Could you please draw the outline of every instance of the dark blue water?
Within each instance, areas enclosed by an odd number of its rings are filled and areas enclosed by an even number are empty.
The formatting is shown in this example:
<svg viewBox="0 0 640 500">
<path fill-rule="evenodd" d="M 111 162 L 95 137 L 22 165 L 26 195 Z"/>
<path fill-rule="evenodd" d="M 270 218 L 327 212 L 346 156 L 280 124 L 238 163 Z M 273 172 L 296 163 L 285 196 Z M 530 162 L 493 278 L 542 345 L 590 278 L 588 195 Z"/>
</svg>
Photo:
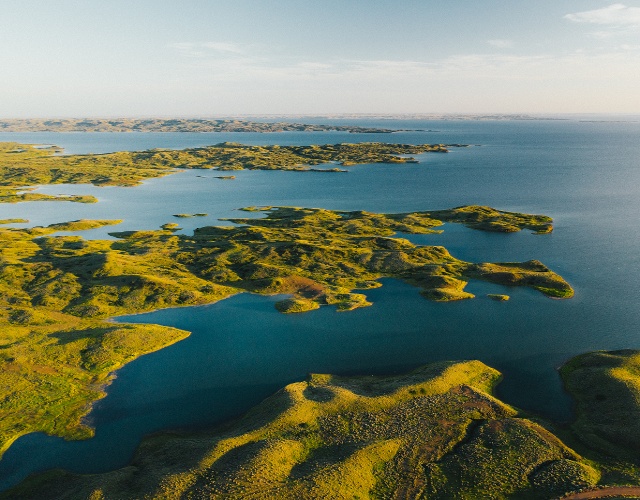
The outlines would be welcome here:
<svg viewBox="0 0 640 500">
<path fill-rule="evenodd" d="M 86 472 L 109 470 L 126 464 L 143 434 L 169 428 L 207 426 L 239 414 L 285 384 L 302 378 L 309 372 L 356 373 L 391 373 L 440 359 L 480 359 L 506 374 L 498 394 L 509 402 L 560 420 L 570 416 L 570 403 L 562 392 L 556 369 L 569 356 L 595 349 L 640 348 L 640 306 L 640 259 L 637 248 L 640 237 L 640 123 L 584 123 L 568 122 L 397 122 L 398 128 L 425 128 L 439 132 L 403 132 L 373 139 L 399 142 L 463 142 L 482 146 L 454 150 L 449 155 L 423 155 L 418 165 L 372 165 L 352 167 L 347 175 L 286 172 L 238 172 L 236 181 L 221 182 L 205 171 L 186 172 L 147 182 L 137 188 L 96 188 L 88 186 L 47 186 L 42 192 L 97 193 L 100 204 L 36 203 L 0 206 L 0 218 L 28 217 L 35 225 L 80 218 L 124 218 L 122 229 L 155 228 L 180 212 L 208 212 L 208 218 L 179 220 L 187 232 L 198 225 L 215 224 L 217 217 L 238 216 L 234 209 L 245 205 L 291 205 L 392 212 L 446 208 L 469 203 L 488 204 L 502 209 L 550 214 L 557 221 L 553 235 L 484 233 L 449 224 L 442 235 L 411 235 L 415 243 L 445 245 L 454 256 L 471 261 L 541 260 L 569 280 L 576 290 L 575 299 L 552 301 L 533 291 L 472 282 L 467 289 L 478 295 L 476 300 L 441 305 L 423 300 L 416 289 L 393 280 L 383 280 L 384 287 L 366 292 L 374 306 L 342 314 L 328 307 L 302 315 L 281 315 L 272 307 L 275 299 L 242 294 L 211 306 L 166 310 L 120 320 L 159 323 L 193 331 L 185 341 L 126 365 L 89 417 L 97 436 L 81 443 L 35 434 L 19 438 L 0 462 L 0 486 L 7 487 L 34 471 L 57 467 Z M 0 134 L 0 140 L 56 143 L 79 152 L 96 151 L 96 143 L 108 150 L 201 145 L 229 140 L 257 143 L 312 143 L 372 140 L 361 135 L 280 133 L 229 138 L 227 134 L 50 134 L 45 140 L 38 134 Z M 508 293 L 512 298 L 508 303 L 495 303 L 485 294 Z M 91 237 L 103 237 L 109 229 L 84 233 Z"/>
</svg>

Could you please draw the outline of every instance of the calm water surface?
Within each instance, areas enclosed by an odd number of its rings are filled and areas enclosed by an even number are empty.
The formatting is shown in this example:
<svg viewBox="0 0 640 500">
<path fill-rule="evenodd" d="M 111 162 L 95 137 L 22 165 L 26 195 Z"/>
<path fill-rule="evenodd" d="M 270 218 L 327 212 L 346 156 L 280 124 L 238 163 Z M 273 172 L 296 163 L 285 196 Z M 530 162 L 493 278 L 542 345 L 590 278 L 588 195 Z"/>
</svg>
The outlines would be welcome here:
<svg viewBox="0 0 640 500">
<path fill-rule="evenodd" d="M 246 205 L 289 205 L 391 212 L 447 208 L 464 204 L 488 204 L 500 209 L 550 214 L 557 221 L 552 235 L 483 233 L 447 223 L 443 235 L 408 235 L 415 243 L 445 245 L 454 256 L 471 261 L 505 261 L 538 258 L 564 276 L 577 289 L 575 298 L 565 301 L 550 300 L 535 292 L 472 281 L 467 289 L 479 296 L 474 300 L 440 305 L 422 299 L 415 288 L 394 280 L 384 280 L 381 288 L 366 292 L 375 306 L 342 314 L 328 307 L 299 316 L 279 315 L 272 305 L 278 298 L 242 294 L 209 306 L 165 310 L 119 319 L 176 326 L 194 332 L 187 340 L 137 360 L 120 370 L 105 399 L 97 403 L 89 418 L 96 429 L 96 438 L 76 443 L 35 433 L 18 439 L 0 462 L 0 488 L 14 484 L 31 472 L 57 467 L 83 472 L 103 471 L 126 465 L 143 435 L 164 429 L 205 427 L 239 414 L 285 384 L 304 378 L 308 372 L 356 373 L 392 373 L 440 359 L 480 359 L 506 374 L 498 394 L 510 403 L 560 420 L 570 417 L 570 403 L 562 391 L 556 369 L 569 356 L 595 349 L 640 348 L 640 307 L 640 259 L 637 249 L 640 238 L 640 123 L 521 122 L 391 122 L 386 120 L 365 125 L 433 130 L 429 132 L 400 132 L 391 135 L 330 133 L 224 134 L 0 134 L 0 140 L 58 144 L 73 153 L 203 146 L 229 140 L 252 144 L 309 144 L 368 141 L 480 144 L 442 154 L 421 155 L 419 165 L 372 165 L 351 167 L 348 174 L 240 171 L 235 181 L 221 181 L 208 171 L 186 171 L 131 188 L 62 185 L 41 187 L 40 192 L 94 194 L 101 200 L 98 204 L 30 203 L 0 206 L 0 218 L 27 217 L 35 226 L 82 218 L 123 218 L 116 230 L 151 229 L 174 220 L 173 213 L 206 212 L 209 217 L 178 220 L 186 233 L 201 225 L 218 224 L 217 217 L 247 216 L 234 210 Z M 486 298 L 486 293 L 509 293 L 511 301 L 499 304 Z M 104 238 L 113 227 L 84 232 L 85 237 Z"/>
</svg>

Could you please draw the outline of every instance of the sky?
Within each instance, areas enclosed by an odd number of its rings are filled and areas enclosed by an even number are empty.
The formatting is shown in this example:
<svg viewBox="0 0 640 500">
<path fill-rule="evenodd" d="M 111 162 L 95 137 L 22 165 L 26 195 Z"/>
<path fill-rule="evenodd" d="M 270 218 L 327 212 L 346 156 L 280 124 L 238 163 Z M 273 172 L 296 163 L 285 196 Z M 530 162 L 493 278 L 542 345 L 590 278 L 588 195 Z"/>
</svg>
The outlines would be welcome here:
<svg viewBox="0 0 640 500">
<path fill-rule="evenodd" d="M 2 0 L 0 19 L 0 118 L 55 117 L 209 117 L 231 115 L 372 113 L 377 114 L 428 113 L 640 113 L 640 0 L 540 0 L 533 2 L 510 0 L 183 0 Z"/>
</svg>

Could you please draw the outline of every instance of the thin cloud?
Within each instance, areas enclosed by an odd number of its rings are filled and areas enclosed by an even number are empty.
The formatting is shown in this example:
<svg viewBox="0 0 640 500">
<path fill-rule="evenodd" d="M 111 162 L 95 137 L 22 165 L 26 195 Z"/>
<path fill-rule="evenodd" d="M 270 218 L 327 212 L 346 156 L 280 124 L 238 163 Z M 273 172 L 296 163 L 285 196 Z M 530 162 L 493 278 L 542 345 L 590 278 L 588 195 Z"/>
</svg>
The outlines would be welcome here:
<svg viewBox="0 0 640 500">
<path fill-rule="evenodd" d="M 467 79 L 471 81 L 486 79 L 495 79 L 507 81 L 540 79 L 549 78 L 550 73 L 584 74 L 584 68 L 588 68 L 591 73 L 593 65 L 588 62 L 597 60 L 599 65 L 603 60 L 586 54 L 575 53 L 567 56 L 555 56 L 547 54 L 520 56 L 496 54 L 476 54 L 456 55 L 434 61 L 398 60 L 348 60 L 334 61 L 330 64 L 324 61 L 308 61 L 292 64 L 276 64 L 271 60 L 260 60 L 243 58 L 212 60 L 202 61 L 198 68 L 206 73 L 206 79 L 213 81 L 243 82 L 266 81 L 292 82 L 299 81 L 335 83 L 359 82 L 363 84 L 386 82 L 421 82 L 446 79 Z M 626 50 L 618 54 L 608 53 L 607 59 L 618 62 L 628 61 L 628 67 L 634 67 L 640 54 L 631 46 L 626 46 Z"/>
<path fill-rule="evenodd" d="M 245 54 L 246 52 L 245 48 L 238 44 L 231 42 L 202 42 L 198 43 L 190 42 L 178 42 L 168 44 L 169 48 L 177 50 L 182 56 L 189 57 L 199 58 L 211 56 L 239 56 Z"/>
<path fill-rule="evenodd" d="M 206 54 L 198 48 L 198 44 L 193 43 L 189 42 L 177 42 L 175 43 L 171 43 L 167 45 L 168 48 L 176 50 L 179 54 L 185 57 L 202 57 Z"/>
<path fill-rule="evenodd" d="M 508 39 L 491 39 L 493 40 L 488 40 L 487 42 L 490 46 L 501 49 L 504 49 L 513 47 L 513 41 Z"/>
<path fill-rule="evenodd" d="M 616 3 L 604 8 L 568 14 L 563 17 L 573 22 L 582 23 L 595 24 L 616 27 L 640 27 L 640 8 L 636 7 L 628 7 L 620 3 Z"/>
<path fill-rule="evenodd" d="M 171 48 L 181 50 L 186 50 L 191 49 L 193 48 L 195 44 L 188 42 L 175 42 L 177 43 L 172 43 L 168 44 L 168 47 Z"/>
<path fill-rule="evenodd" d="M 637 71 L 632 68 L 640 68 L 640 51 L 633 41 L 611 47 L 604 59 L 598 57 L 602 52 L 593 53 L 577 51 L 571 54 L 557 55 L 550 53 L 544 54 L 516 55 L 505 49 L 514 45 L 510 39 L 487 39 L 488 46 L 495 48 L 484 53 L 460 54 L 434 60 L 395 60 L 333 59 L 301 60 L 285 57 L 257 45 L 245 46 L 229 42 L 182 42 L 171 44 L 172 48 L 185 56 L 185 66 L 176 74 L 187 75 L 189 80 L 197 80 L 204 86 L 211 85 L 235 90 L 252 88 L 258 82 L 289 88 L 298 85 L 327 89 L 339 86 L 358 88 L 379 88 L 397 84 L 409 88 L 424 85 L 428 82 L 458 81 L 479 82 L 525 82 L 535 80 L 552 80 L 558 75 L 563 75 L 564 80 L 592 79 L 593 67 L 608 67 L 603 75 L 616 74 L 618 79 L 638 81 Z"/>
<path fill-rule="evenodd" d="M 245 50 L 237 44 L 229 42 L 208 42 L 201 44 L 204 48 L 224 53 L 242 54 L 245 53 Z"/>
</svg>

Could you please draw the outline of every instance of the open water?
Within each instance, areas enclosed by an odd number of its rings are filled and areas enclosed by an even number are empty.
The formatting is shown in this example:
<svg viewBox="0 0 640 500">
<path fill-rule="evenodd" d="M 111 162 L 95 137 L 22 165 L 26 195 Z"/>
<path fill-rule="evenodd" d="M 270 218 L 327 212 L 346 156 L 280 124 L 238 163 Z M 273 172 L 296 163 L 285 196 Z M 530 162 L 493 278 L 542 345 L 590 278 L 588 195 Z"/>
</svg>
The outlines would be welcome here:
<svg viewBox="0 0 640 500">
<path fill-rule="evenodd" d="M 0 461 L 0 488 L 9 487 L 33 472 L 58 467 L 80 472 L 106 471 L 126 465 L 143 435 L 167 429 L 208 427 L 238 415 L 286 384 L 304 378 L 308 372 L 355 373 L 393 373 L 441 359 L 479 359 L 505 373 L 497 394 L 509 403 L 561 421 L 571 418 L 571 404 L 562 389 L 556 368 L 571 356 L 600 349 L 640 348 L 640 223 L 640 124 L 636 122 L 523 121 L 495 122 L 449 121 L 381 121 L 355 122 L 359 125 L 430 130 L 389 135 L 334 133 L 208 134 L 0 133 L 0 140 L 61 145 L 70 153 L 192 147 L 231 141 L 253 144 L 312 144 L 371 141 L 414 143 L 466 143 L 474 146 L 454 149 L 448 154 L 421 154 L 419 164 L 354 166 L 348 174 L 240 171 L 235 181 L 221 181 L 210 171 L 187 171 L 148 181 L 134 188 L 63 185 L 41 187 L 41 193 L 94 194 L 100 202 L 92 205 L 44 202 L 0 206 L 0 218 L 25 217 L 35 226 L 83 218 L 124 218 L 116 230 L 153 229 L 173 220 L 172 213 L 208 213 L 208 217 L 178 220 L 186 233 L 198 226 L 218 224 L 217 217 L 247 216 L 234 210 L 247 205 L 288 205 L 388 212 L 449 208 L 465 204 L 486 204 L 505 210 L 550 214 L 556 221 L 553 235 L 483 233 L 448 223 L 442 235 L 408 235 L 414 243 L 445 245 L 454 256 L 470 261 L 519 261 L 537 258 L 565 277 L 575 287 L 576 297 L 566 301 L 551 300 L 531 290 L 473 282 L 466 288 L 478 296 L 474 300 L 443 304 L 427 302 L 414 287 L 387 278 L 381 288 L 366 292 L 374 306 L 342 314 L 328 307 L 302 315 L 281 315 L 272 307 L 277 298 L 242 294 L 209 306 L 165 310 L 123 318 L 118 321 L 159 323 L 193 331 L 188 339 L 126 365 L 88 417 L 97 435 L 88 441 L 70 442 L 36 433 L 19 438 Z M 501 304 L 486 298 L 486 293 L 508 293 L 512 300 Z M 88 238 L 108 238 L 109 227 L 81 233 Z"/>
</svg>

